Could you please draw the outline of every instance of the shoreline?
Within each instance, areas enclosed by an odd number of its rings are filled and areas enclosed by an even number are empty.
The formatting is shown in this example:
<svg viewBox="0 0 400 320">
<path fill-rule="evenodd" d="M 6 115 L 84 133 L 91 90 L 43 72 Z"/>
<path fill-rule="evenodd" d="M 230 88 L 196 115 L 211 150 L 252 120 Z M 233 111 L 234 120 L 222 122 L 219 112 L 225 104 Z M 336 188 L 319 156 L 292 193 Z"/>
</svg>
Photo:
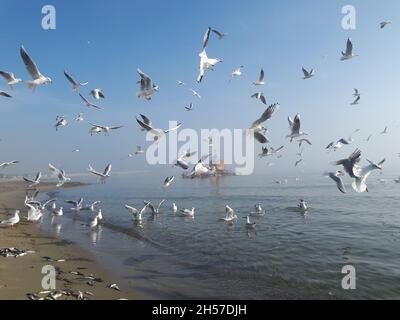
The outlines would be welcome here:
<svg viewBox="0 0 400 320">
<path fill-rule="evenodd" d="M 97 262 L 93 254 L 86 251 L 73 242 L 65 241 L 42 230 L 34 223 L 25 221 L 27 209 L 24 204 L 26 185 L 23 181 L 2 181 L 0 185 L 0 220 L 6 219 L 16 210 L 20 210 L 21 222 L 13 227 L 0 227 L 0 249 L 7 248 L 15 248 L 35 251 L 19 258 L 0 256 L 0 300 L 27 300 L 29 294 L 35 294 L 48 289 L 43 289 L 41 284 L 43 279 L 42 268 L 47 265 L 55 266 L 56 274 L 56 291 L 62 291 L 74 293 L 73 295 L 63 295 L 58 299 L 77 299 L 79 292 L 82 292 L 83 298 L 96 300 L 131 299 L 139 299 L 140 297 L 122 284 L 117 283 L 120 291 L 107 287 L 115 282 L 111 274 Z M 41 192 L 48 192 L 56 189 L 55 184 L 51 183 L 45 183 L 37 188 Z M 68 183 L 62 188 L 68 188 L 85 186 L 85 183 Z M 46 292 L 37 296 L 46 298 Z M 94 280 L 87 278 L 93 276 Z"/>
</svg>

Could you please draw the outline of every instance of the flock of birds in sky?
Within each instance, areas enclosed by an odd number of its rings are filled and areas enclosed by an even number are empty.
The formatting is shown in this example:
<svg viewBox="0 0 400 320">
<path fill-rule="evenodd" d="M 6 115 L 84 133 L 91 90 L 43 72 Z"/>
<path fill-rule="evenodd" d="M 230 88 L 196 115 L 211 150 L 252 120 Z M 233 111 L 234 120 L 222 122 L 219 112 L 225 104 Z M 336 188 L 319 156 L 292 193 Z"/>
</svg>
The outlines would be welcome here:
<svg viewBox="0 0 400 320">
<path fill-rule="evenodd" d="M 343 193 L 347 192 L 343 179 L 347 174 L 352 180 L 352 189 L 359 193 L 368 192 L 367 179 L 373 170 L 381 170 L 385 159 L 378 162 L 367 160 L 368 164 L 360 167 L 361 152 L 358 148 L 346 158 L 334 161 L 333 165 L 342 166 L 343 170 L 330 171 L 325 173 L 336 185 L 338 190 Z M 263 124 L 271 120 L 279 108 L 279 104 L 275 103 L 268 106 L 258 119 L 254 120 L 246 132 L 253 135 L 255 140 L 263 145 L 259 157 L 266 157 L 274 155 L 280 158 L 284 145 L 277 148 L 267 146 L 271 142 L 267 136 L 268 130 Z M 223 60 L 216 58 L 209 58 L 206 49 L 214 33 L 220 41 L 226 34 L 209 27 L 203 37 L 202 49 L 199 55 L 199 71 L 197 79 L 198 83 L 204 81 L 208 71 L 213 70 Z M 28 208 L 28 221 L 38 221 L 42 216 L 42 211 L 51 205 L 50 212 L 57 216 L 63 215 L 63 208 L 56 206 L 54 199 L 42 203 L 35 199 L 37 193 L 30 197 L 26 197 L 25 204 Z M 31 78 L 26 84 L 33 90 L 40 86 L 52 83 L 52 79 L 42 74 L 23 46 L 20 47 L 20 55 Z M 291 143 L 296 142 L 300 148 L 304 145 L 312 145 L 307 133 L 302 131 L 300 114 L 295 114 L 293 118 L 288 116 L 289 132 L 286 137 Z M 136 97 L 149 101 L 159 90 L 159 86 L 145 73 L 137 68 L 139 89 Z M 141 114 L 136 119 L 141 131 L 153 134 L 155 143 L 165 135 L 180 128 L 183 124 L 179 122 L 175 128 L 157 129 L 146 115 Z M 84 225 L 90 228 L 94 228 L 102 218 L 102 212 L 97 207 L 100 201 L 84 206 L 82 197 L 77 201 L 66 201 L 73 206 L 72 211 L 88 210 L 94 213 L 94 217 L 89 224 Z M 137 222 L 142 221 L 142 213 L 149 212 L 157 215 L 165 200 L 163 200 L 156 206 L 146 200 L 143 207 L 139 210 L 129 205 L 124 206 Z M 104 109 L 90 100 L 82 94 L 78 92 L 81 87 L 87 86 L 89 82 L 79 82 L 65 70 L 65 76 L 86 107 L 98 110 Z M 211 155 L 207 154 L 201 157 L 188 176 L 195 177 L 207 173 L 213 169 L 203 162 Z M 57 179 L 57 187 L 61 187 L 67 182 L 71 180 L 63 169 L 57 167 L 50 163 L 49 170 Z M 122 128 L 122 126 L 109 126 L 87 122 L 91 125 L 90 135 L 101 134 L 109 135 L 112 131 Z M 88 171 L 92 174 L 98 176 L 103 184 L 110 176 L 113 165 L 109 164 L 102 171 L 98 171 L 89 164 Z M 340 60 L 344 61 L 353 59 L 359 55 L 354 53 L 352 40 L 348 37 L 345 51 L 341 52 Z M 174 165 L 184 170 L 189 170 L 188 159 L 197 153 L 188 151 L 178 157 Z M 333 141 L 325 147 L 328 152 L 337 150 L 353 142 L 353 137 Z M 0 71 L 0 75 L 5 79 L 10 88 L 24 81 L 16 77 L 12 72 Z M 29 189 L 35 188 L 41 181 L 42 173 L 38 172 L 34 178 L 24 177 Z M 177 204 L 172 203 L 172 211 L 187 217 L 194 217 L 195 208 L 178 210 Z M 90 95 L 96 102 L 106 98 L 102 89 L 96 88 L 90 91 Z M 221 220 L 227 222 L 236 221 L 237 216 L 231 207 L 225 206 L 226 217 Z M 258 89 L 265 84 L 265 71 L 261 68 L 258 77 L 252 84 Z M 19 222 L 19 211 L 16 211 L 13 217 L 0 223 L 4 226 L 12 226 Z M 61 115 L 57 115 L 54 129 L 58 130 L 68 124 L 67 119 Z M 259 100 L 263 105 L 267 105 L 267 98 L 261 90 L 252 94 L 251 98 Z M 304 81 L 315 77 L 315 70 L 302 68 Z M 351 105 L 360 104 L 361 94 L 355 87 Z M 262 215 L 266 212 L 260 204 L 256 204 L 251 214 Z M 232 71 L 230 81 L 242 75 L 242 65 Z M 163 184 L 165 188 L 171 186 L 174 180 L 174 176 L 166 177 Z M 309 207 L 306 201 L 302 199 L 297 207 L 305 212 Z M 20 163 L 15 160 L 0 164 L 0 168 L 5 168 Z M 303 148 L 297 153 L 299 157 L 295 163 L 295 167 L 302 162 Z M 250 216 L 246 216 L 246 227 L 255 228 L 255 222 L 250 222 Z M 138 145 L 134 155 L 144 154 L 144 149 Z M 83 111 L 74 120 L 78 122 L 84 121 Z M 7 98 L 13 97 L 8 93 L 0 90 L 0 96 Z M 193 89 L 189 89 L 194 97 L 201 98 L 200 94 Z M 392 22 L 385 21 L 380 23 L 380 29 L 384 28 Z M 193 103 L 184 108 L 189 112 L 193 110 Z M 178 80 L 176 85 L 181 86 L 187 85 L 182 81 Z M 387 126 L 380 134 L 387 134 Z M 369 141 L 370 136 L 364 141 Z M 400 183 L 400 178 L 395 181 Z M 73 152 L 79 152 L 78 148 Z"/>
</svg>

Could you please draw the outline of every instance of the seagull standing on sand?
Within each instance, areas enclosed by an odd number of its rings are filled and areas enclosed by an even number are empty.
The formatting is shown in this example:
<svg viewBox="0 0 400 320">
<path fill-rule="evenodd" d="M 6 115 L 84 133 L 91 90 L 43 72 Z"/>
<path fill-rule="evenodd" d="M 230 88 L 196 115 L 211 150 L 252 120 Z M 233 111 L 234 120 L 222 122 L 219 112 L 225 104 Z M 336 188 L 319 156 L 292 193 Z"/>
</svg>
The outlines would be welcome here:
<svg viewBox="0 0 400 320">
<path fill-rule="evenodd" d="M 288 117 L 289 127 L 291 131 L 291 133 L 285 137 L 290 138 L 290 142 L 292 142 L 294 138 L 300 137 L 308 134 L 306 133 L 301 131 L 300 128 L 300 116 L 301 115 L 297 114 L 296 115 L 293 120 L 292 120 L 290 116 Z"/>
<path fill-rule="evenodd" d="M 66 177 L 66 174 L 64 170 L 63 169 L 59 169 L 54 166 L 50 163 L 49 164 L 49 169 L 52 174 L 58 179 L 58 183 L 57 183 L 56 187 L 60 187 L 67 182 L 71 180 L 70 178 Z"/>
<path fill-rule="evenodd" d="M 351 40 L 351 38 L 348 38 L 346 45 L 346 52 L 341 51 L 342 56 L 340 60 L 343 61 L 351 59 L 358 56 L 357 54 L 353 54 L 353 44 Z"/>
<path fill-rule="evenodd" d="M 94 170 L 90 164 L 89 163 L 89 167 L 88 171 L 93 174 L 99 176 L 100 178 L 101 183 L 103 184 L 105 183 L 107 178 L 110 177 L 110 173 L 112 168 L 112 165 L 110 164 L 108 164 L 102 173 L 95 170 L 95 168 Z"/>
<path fill-rule="evenodd" d="M 140 86 L 140 90 L 137 94 L 137 98 L 142 98 L 148 101 L 152 99 L 152 95 L 157 92 L 159 91 L 159 87 L 152 80 L 152 79 L 141 70 L 137 69 L 138 74 L 139 74 L 141 79 L 139 80 Z"/>
<path fill-rule="evenodd" d="M 18 210 L 17 209 L 12 217 L 6 220 L 1 221 L 0 224 L 2 226 L 6 227 L 10 226 L 12 227 L 16 224 L 19 223 L 20 219 L 19 215 L 20 211 Z"/>
<path fill-rule="evenodd" d="M 28 88 L 33 88 L 34 91 L 36 87 L 45 84 L 53 83 L 52 82 L 51 78 L 42 75 L 39 70 L 36 64 L 35 63 L 28 54 L 23 46 L 21 46 L 20 50 L 20 54 L 23 61 L 27 69 L 27 70 L 32 78 L 32 80 L 27 82 L 28 86 Z"/>
<path fill-rule="evenodd" d="M 368 192 L 368 188 L 366 184 L 366 180 L 373 170 L 382 170 L 382 164 L 387 160 L 385 159 L 382 160 L 378 163 L 373 162 L 367 159 L 368 163 L 370 164 L 360 169 L 359 176 L 355 177 L 355 181 L 353 181 L 352 186 L 355 191 L 359 193 L 366 192 Z"/>
<path fill-rule="evenodd" d="M 5 71 L 0 71 L 0 75 L 6 80 L 7 84 L 8 85 L 9 85 L 12 90 L 13 88 L 13 86 L 17 84 L 22 82 L 22 79 L 14 77 L 14 73 Z"/>
<path fill-rule="evenodd" d="M 73 91 L 77 91 L 78 90 L 80 86 L 84 86 L 88 84 L 88 82 L 81 83 L 77 81 L 65 70 L 64 69 L 64 74 L 65 76 L 71 84 L 72 86 Z"/>
<path fill-rule="evenodd" d="M 33 179 L 31 179 L 24 177 L 23 176 L 23 180 L 30 183 L 30 185 L 28 185 L 28 188 L 32 188 L 34 186 L 38 185 L 40 182 L 41 177 L 42 173 L 40 172 L 39 172 L 35 175 L 37 176 Z"/>
</svg>

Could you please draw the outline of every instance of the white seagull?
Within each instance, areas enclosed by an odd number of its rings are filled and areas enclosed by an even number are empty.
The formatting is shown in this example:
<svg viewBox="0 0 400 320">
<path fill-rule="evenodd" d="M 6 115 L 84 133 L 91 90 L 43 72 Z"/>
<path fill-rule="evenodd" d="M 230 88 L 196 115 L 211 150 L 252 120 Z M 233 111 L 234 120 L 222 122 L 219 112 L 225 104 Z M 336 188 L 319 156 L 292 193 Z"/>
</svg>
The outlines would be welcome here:
<svg viewBox="0 0 400 320">
<path fill-rule="evenodd" d="M 373 162 L 367 159 L 368 163 L 370 164 L 364 167 L 359 170 L 359 176 L 355 177 L 355 181 L 353 181 L 352 186 L 355 191 L 359 193 L 366 192 L 368 192 L 368 188 L 366 184 L 366 180 L 373 170 L 382 170 L 382 164 L 387 160 L 385 159 L 382 160 L 378 163 Z"/>
<path fill-rule="evenodd" d="M 0 164 L 0 168 L 4 169 L 4 168 L 20 163 L 20 161 L 18 160 L 12 160 L 14 161 L 5 162 Z"/>
<path fill-rule="evenodd" d="M 61 117 L 57 116 L 56 120 L 56 124 L 54 126 L 57 132 L 59 127 L 63 127 L 67 125 L 68 124 L 67 120 L 63 117 Z"/>
<path fill-rule="evenodd" d="M 77 91 L 78 90 L 80 86 L 84 86 L 88 84 L 88 82 L 81 83 L 77 81 L 65 70 L 64 69 L 64 74 L 68 81 L 71 83 L 73 91 Z"/>
<path fill-rule="evenodd" d="M 291 133 L 285 137 L 290 138 L 290 142 L 292 142 L 294 138 L 300 137 L 308 134 L 306 133 L 301 131 L 300 128 L 300 116 L 301 115 L 297 114 L 296 115 L 293 120 L 292 120 L 290 116 L 288 117 L 289 127 L 291 131 Z"/>
<path fill-rule="evenodd" d="M 144 201 L 145 206 L 147 206 L 151 211 L 153 215 L 158 214 L 160 213 L 160 209 L 161 205 L 165 202 L 165 199 L 164 199 L 160 201 L 156 209 L 155 207 L 154 207 L 152 203 L 148 201 Z"/>
<path fill-rule="evenodd" d="M 82 112 L 81 111 L 75 119 L 75 121 L 80 122 L 80 121 L 84 121 L 84 116 L 83 118 L 84 113 Z"/>
<path fill-rule="evenodd" d="M 199 93 L 192 89 L 188 89 L 192 92 L 192 95 L 198 97 L 200 100 L 201 97 Z"/>
<path fill-rule="evenodd" d="M 74 200 L 65 200 L 66 203 L 74 205 L 72 206 L 74 207 L 69 210 L 74 211 L 79 212 L 82 208 L 83 202 L 83 198 L 81 197 L 80 199 L 76 201 Z"/>
<path fill-rule="evenodd" d="M 190 102 L 189 106 L 185 106 L 186 111 L 192 111 L 193 109 L 193 104 L 191 103 Z"/>
<path fill-rule="evenodd" d="M 23 81 L 21 80 L 23 79 L 17 78 L 14 75 L 14 73 L 6 71 L 0 71 L 0 75 L 6 80 L 7 84 L 8 85 L 9 85 L 12 90 L 13 86 Z"/>
<path fill-rule="evenodd" d="M 347 40 L 346 47 L 346 52 L 341 51 L 342 56 L 340 60 L 345 61 L 343 60 L 348 60 L 358 56 L 357 54 L 353 54 L 353 45 L 351 39 L 352 38 L 348 38 Z"/>
<path fill-rule="evenodd" d="M 104 99 L 105 97 L 103 92 L 102 89 L 97 88 L 92 90 L 91 89 L 90 93 L 93 97 L 94 99 L 98 100 L 102 98 Z"/>
<path fill-rule="evenodd" d="M 97 128 L 101 129 L 100 132 L 104 132 L 105 135 L 110 135 L 108 134 L 112 131 L 110 130 L 116 130 L 121 128 L 124 126 L 115 126 L 109 127 L 111 126 L 106 126 L 95 124 L 91 124 L 93 123 L 88 122 L 92 127 L 93 128 Z"/>
<path fill-rule="evenodd" d="M 152 79 L 141 70 L 137 68 L 137 71 L 141 78 L 139 82 L 140 84 L 140 90 L 137 94 L 137 98 L 142 98 L 148 101 L 151 100 L 153 94 L 159 91 L 159 87 L 152 80 Z"/>
<path fill-rule="evenodd" d="M 20 54 L 23 61 L 27 69 L 27 70 L 32 78 L 32 80 L 27 82 L 29 88 L 33 88 L 33 90 L 38 86 L 40 85 L 52 83 L 52 82 L 51 78 L 42 75 L 39 70 L 36 64 L 35 63 L 28 54 L 23 46 L 21 46 L 20 50 Z"/>
<path fill-rule="evenodd" d="M 266 99 L 266 98 L 262 92 L 256 92 L 258 93 L 254 93 L 252 96 L 251 94 L 251 98 L 255 98 L 259 100 L 265 105 L 267 104 Z"/>
<path fill-rule="evenodd" d="M 347 158 L 336 161 L 331 164 L 336 165 L 342 165 L 346 173 L 352 178 L 358 178 L 359 176 L 358 169 L 356 165 L 360 160 L 361 154 L 361 150 L 357 149 Z"/>
<path fill-rule="evenodd" d="M 191 209 L 180 209 L 180 213 L 182 216 L 189 217 L 194 217 L 195 209 L 193 206 Z"/>
<path fill-rule="evenodd" d="M 234 222 L 237 219 L 237 215 L 235 214 L 233 209 L 228 205 L 226 205 L 225 208 L 226 216 L 223 218 L 221 218 L 222 221 L 230 223 Z"/>
<path fill-rule="evenodd" d="M 54 166 L 50 163 L 49 164 L 49 169 L 52 174 L 58 179 L 58 183 L 57 183 L 56 187 L 60 187 L 67 182 L 71 180 L 70 178 L 66 177 L 66 174 L 64 170 L 63 169 L 59 169 Z"/>
<path fill-rule="evenodd" d="M 343 182 L 341 178 L 344 174 L 342 171 L 338 170 L 334 172 L 329 172 L 325 175 L 328 177 L 332 179 L 336 184 L 336 185 L 340 192 L 345 193 L 346 193 L 346 190 Z"/>
<path fill-rule="evenodd" d="M 12 217 L 6 220 L 1 221 L 0 224 L 2 226 L 9 226 L 13 227 L 15 224 L 19 223 L 20 219 L 19 215 L 20 211 L 18 210 L 17 209 Z"/>
<path fill-rule="evenodd" d="M 230 80 L 236 77 L 238 77 L 242 75 L 242 70 L 240 69 L 244 68 L 243 64 L 242 66 L 240 66 L 232 71 L 231 75 L 231 79 Z"/>
<path fill-rule="evenodd" d="M 212 68 L 218 64 L 218 63 L 222 62 L 222 60 L 217 58 L 208 58 L 207 54 L 205 50 L 203 50 L 203 51 L 199 53 L 200 60 L 199 67 L 199 74 L 196 81 L 200 83 L 204 77 L 205 71 L 210 70 L 215 70 Z"/>
<path fill-rule="evenodd" d="M 96 105 L 92 103 L 88 100 L 80 93 L 79 94 L 79 95 L 83 101 L 86 107 L 92 107 L 96 109 L 103 109 L 103 108 Z"/>
<path fill-rule="evenodd" d="M 26 205 L 29 209 L 27 215 L 27 220 L 29 221 L 36 222 L 40 220 L 42 218 L 43 214 L 39 208 L 34 205 L 30 203 L 25 203 L 25 207 Z"/>
<path fill-rule="evenodd" d="M 145 211 L 147 208 L 149 204 L 148 203 L 143 206 L 143 207 L 140 211 L 137 209 L 131 206 L 127 205 L 125 205 L 125 207 L 130 214 L 132 214 L 134 220 L 138 222 L 142 221 L 142 215 Z"/>
<path fill-rule="evenodd" d="M 30 188 L 39 184 L 40 182 L 41 177 L 42 173 L 40 172 L 38 172 L 35 177 L 34 179 L 30 179 L 26 177 L 23 177 L 23 180 L 30 183 L 30 185 L 28 185 L 28 188 Z"/>
<path fill-rule="evenodd" d="M 263 68 L 261 68 L 259 78 L 257 81 L 253 82 L 254 85 L 263 85 L 265 84 L 264 79 L 264 72 Z"/>
<path fill-rule="evenodd" d="M 249 129 L 251 130 L 254 135 L 255 139 L 259 142 L 263 144 L 269 142 L 269 141 L 266 136 L 261 132 L 265 132 L 265 128 L 262 127 L 262 123 L 270 119 L 274 113 L 279 107 L 279 104 L 276 103 L 269 106 L 258 119 L 254 121 Z"/>
<path fill-rule="evenodd" d="M 99 176 L 102 184 L 105 183 L 106 180 L 109 176 L 110 178 L 110 174 L 112 167 L 112 165 L 110 164 L 108 164 L 102 173 L 97 171 L 93 169 L 91 165 L 89 163 L 89 167 L 88 171 L 95 175 Z"/>
<path fill-rule="evenodd" d="M 163 136 L 169 133 L 169 132 L 177 130 L 182 124 L 183 123 L 178 123 L 176 127 L 165 130 L 158 129 L 154 129 L 151 125 L 147 124 L 144 122 L 136 118 L 137 121 L 141 128 L 148 132 L 152 133 L 154 136 L 154 141 L 156 141 L 160 139 Z"/>
</svg>

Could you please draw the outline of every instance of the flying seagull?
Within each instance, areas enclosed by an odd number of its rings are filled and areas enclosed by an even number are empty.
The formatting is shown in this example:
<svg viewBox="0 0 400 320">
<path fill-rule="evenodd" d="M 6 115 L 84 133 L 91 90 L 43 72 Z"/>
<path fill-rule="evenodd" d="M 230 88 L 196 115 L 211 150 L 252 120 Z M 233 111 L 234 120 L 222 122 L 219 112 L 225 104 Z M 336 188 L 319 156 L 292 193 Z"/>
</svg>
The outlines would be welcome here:
<svg viewBox="0 0 400 320">
<path fill-rule="evenodd" d="M 137 98 L 142 98 L 148 101 L 152 99 L 152 95 L 157 92 L 159 91 L 159 87 L 152 80 L 152 79 L 141 70 L 137 68 L 137 71 L 140 77 L 139 84 L 140 82 L 140 90 L 137 94 Z"/>
<path fill-rule="evenodd" d="M 78 90 L 80 86 L 84 86 L 88 84 L 88 82 L 81 83 L 77 81 L 65 70 L 64 69 L 64 74 L 65 76 L 72 85 L 73 92 Z"/>
<path fill-rule="evenodd" d="M 357 54 L 353 54 L 353 45 L 351 39 L 352 38 L 348 38 L 346 45 L 346 52 L 341 51 L 342 56 L 340 60 L 342 61 L 351 59 L 358 56 Z"/>
<path fill-rule="evenodd" d="M 130 214 L 132 214 L 133 217 L 135 221 L 140 222 L 142 221 L 142 215 L 148 207 L 149 203 L 148 203 L 143 206 L 143 207 L 140 211 L 137 209 L 131 206 L 127 205 L 125 205 L 125 207 Z"/>
<path fill-rule="evenodd" d="M 14 161 L 5 162 L 0 164 L 0 168 L 4 169 L 4 168 L 20 163 L 20 161 L 18 160 L 12 160 Z"/>
<path fill-rule="evenodd" d="M 373 170 L 382 170 L 382 165 L 385 161 L 386 159 L 381 160 L 378 164 L 367 159 L 369 165 L 366 166 L 360 169 L 359 176 L 360 177 L 355 177 L 355 181 L 353 181 L 352 186 L 355 191 L 359 193 L 366 192 L 368 192 L 368 188 L 366 184 L 366 180 Z"/>
<path fill-rule="evenodd" d="M 382 132 L 380 133 L 383 134 L 387 134 L 388 127 L 386 126 Z"/>
<path fill-rule="evenodd" d="M 312 69 L 309 71 L 308 71 L 303 67 L 302 69 L 304 76 L 303 78 L 304 80 L 309 79 L 315 75 L 314 69 Z"/>
<path fill-rule="evenodd" d="M 192 89 L 188 89 L 192 92 L 192 95 L 197 97 L 200 98 L 202 97 L 194 90 Z"/>
<path fill-rule="evenodd" d="M 14 73 L 5 71 L 0 71 L 0 75 L 6 80 L 8 86 L 9 84 L 10 88 L 13 88 L 13 86 L 23 81 L 21 80 L 23 79 L 17 78 L 14 75 Z"/>
<path fill-rule="evenodd" d="M 199 53 L 200 60 L 199 67 L 199 74 L 196 81 L 200 83 L 203 80 L 205 72 L 205 71 L 210 70 L 215 70 L 213 69 L 218 63 L 222 62 L 222 60 L 217 58 L 208 58 L 206 51 L 203 49 L 204 50 Z"/>
<path fill-rule="evenodd" d="M 259 142 L 263 144 L 268 142 L 269 141 L 262 132 L 265 129 L 260 125 L 264 122 L 270 119 L 274 113 L 279 107 L 279 104 L 276 103 L 269 106 L 258 119 L 253 122 L 249 130 L 253 130 L 253 132 L 255 139 Z"/>
<path fill-rule="evenodd" d="M 50 163 L 49 164 L 49 169 L 52 174 L 58 179 L 58 183 L 57 183 L 56 187 L 61 187 L 65 183 L 71 180 L 70 178 L 66 177 L 66 174 L 64 170 L 63 169 L 59 169 L 54 166 Z"/>
<path fill-rule="evenodd" d="M 164 181 L 163 185 L 165 188 L 169 187 L 172 183 L 174 179 L 174 176 L 170 176 L 172 177 L 167 177 Z"/>
<path fill-rule="evenodd" d="M 28 72 L 33 80 L 27 82 L 28 86 L 28 88 L 32 88 L 34 89 L 38 86 L 40 85 L 52 83 L 52 79 L 41 74 L 36 64 L 35 63 L 28 54 L 23 46 L 21 46 L 20 50 L 20 54 L 23 61 L 26 67 Z"/>
<path fill-rule="evenodd" d="M 95 124 L 91 124 L 93 123 L 87 122 L 93 127 L 91 128 L 96 128 L 100 129 L 100 132 L 104 132 L 105 135 L 110 135 L 108 134 L 112 131 L 110 130 L 116 130 L 121 128 L 124 126 L 115 126 L 109 127 L 111 126 L 106 126 Z"/>
<path fill-rule="evenodd" d="M 188 111 L 192 111 L 193 109 L 193 104 L 191 103 L 190 102 L 189 106 L 185 106 L 185 109 Z"/>
<path fill-rule="evenodd" d="M 303 138 L 298 140 L 299 144 L 299 148 L 302 146 L 303 142 L 307 143 L 308 145 L 312 145 L 311 141 L 307 139 Z"/>
<path fill-rule="evenodd" d="M 91 89 L 90 93 L 93 97 L 94 99 L 98 100 L 102 98 L 104 99 L 105 97 L 102 90 L 97 88 L 92 90 Z"/>
<path fill-rule="evenodd" d="M 239 67 L 233 70 L 231 74 L 231 78 L 230 80 L 234 78 L 242 75 L 242 73 L 241 69 L 245 67 L 243 66 L 239 66 Z"/>
<path fill-rule="evenodd" d="M 354 88 L 354 91 L 353 96 L 356 98 L 360 96 L 359 90 L 356 88 Z"/>
<path fill-rule="evenodd" d="M 92 107 L 98 109 L 103 109 L 103 108 L 96 105 L 92 103 L 88 100 L 80 93 L 79 94 L 79 95 L 83 101 L 86 106 L 88 107 Z"/>
<path fill-rule="evenodd" d="M 161 137 L 169 133 L 169 132 L 177 130 L 182 124 L 183 123 L 178 123 L 176 127 L 165 130 L 155 129 L 150 125 L 136 118 L 136 119 L 138 123 L 144 130 L 153 134 L 154 136 L 154 141 L 160 140 L 158 139 Z"/>
<path fill-rule="evenodd" d="M 380 25 L 380 29 L 382 29 L 386 27 L 388 25 L 392 23 L 393 22 L 387 21 L 382 21 L 384 22 L 380 22 L 379 27 Z"/>
<path fill-rule="evenodd" d="M 333 162 L 333 165 L 342 165 L 345 171 L 351 178 L 355 178 L 359 177 L 358 169 L 356 165 L 360 160 L 361 154 L 361 150 L 357 149 L 347 158 L 343 159 Z"/>
<path fill-rule="evenodd" d="M 301 115 L 297 114 L 296 115 L 293 120 L 292 120 L 290 116 L 288 117 L 289 127 L 291 131 L 291 133 L 285 137 L 290 138 L 290 142 L 292 142 L 294 138 L 300 137 L 308 134 L 306 133 L 301 131 L 300 128 L 300 116 Z"/>
<path fill-rule="evenodd" d="M 251 97 L 251 98 L 255 98 L 259 100 L 265 105 L 267 104 L 266 99 L 266 98 L 262 92 L 256 92 L 258 93 L 254 93 Z"/>
<path fill-rule="evenodd" d="M 278 147 L 280 148 L 275 149 L 272 147 L 269 148 L 269 149 L 265 146 L 266 147 L 262 147 L 262 151 L 260 155 L 259 153 L 259 157 L 265 157 L 270 156 L 281 151 L 284 147 L 285 146 Z"/>
<path fill-rule="evenodd" d="M 359 94 L 358 96 L 356 96 L 355 100 L 349 105 L 358 105 L 361 97 Z"/>
<path fill-rule="evenodd" d="M 89 167 L 88 171 L 93 174 L 99 176 L 100 178 L 101 183 L 104 184 L 107 178 L 110 177 L 110 173 L 112 168 L 112 165 L 110 164 L 107 165 L 103 172 L 99 172 L 92 168 L 92 167 L 89 163 Z"/>
<path fill-rule="evenodd" d="M 343 182 L 341 178 L 344 174 L 342 171 L 338 170 L 339 171 L 331 172 L 327 173 L 326 175 L 333 180 L 336 184 L 336 185 L 340 192 L 345 193 L 346 193 L 346 190 Z"/>
<path fill-rule="evenodd" d="M 59 127 L 63 127 L 67 125 L 68 124 L 67 120 L 63 117 L 61 117 L 57 116 L 56 120 L 56 124 L 54 126 L 57 132 Z"/>
<path fill-rule="evenodd" d="M 264 79 L 264 72 L 263 68 L 261 68 L 259 78 L 257 81 L 253 82 L 254 85 L 263 85 L 265 84 Z"/>
<path fill-rule="evenodd" d="M 0 91 L 0 96 L 7 97 L 7 98 L 11 98 L 13 97 L 9 94 L 3 91 Z"/>
<path fill-rule="evenodd" d="M 84 118 L 83 117 L 84 113 L 82 112 L 81 111 L 75 119 L 75 121 L 81 122 L 79 121 L 84 121 Z"/>
<path fill-rule="evenodd" d="M 35 177 L 34 179 L 30 179 L 26 177 L 23 177 L 23 180 L 29 183 L 31 184 L 27 186 L 29 187 L 27 188 L 32 188 L 34 186 L 38 185 L 40 182 L 41 177 L 42 173 L 40 172 L 38 172 Z"/>
<path fill-rule="evenodd" d="M 228 34 L 220 32 L 215 29 L 211 29 L 211 31 L 217 35 L 219 40 L 220 40 L 225 36 Z"/>
</svg>

